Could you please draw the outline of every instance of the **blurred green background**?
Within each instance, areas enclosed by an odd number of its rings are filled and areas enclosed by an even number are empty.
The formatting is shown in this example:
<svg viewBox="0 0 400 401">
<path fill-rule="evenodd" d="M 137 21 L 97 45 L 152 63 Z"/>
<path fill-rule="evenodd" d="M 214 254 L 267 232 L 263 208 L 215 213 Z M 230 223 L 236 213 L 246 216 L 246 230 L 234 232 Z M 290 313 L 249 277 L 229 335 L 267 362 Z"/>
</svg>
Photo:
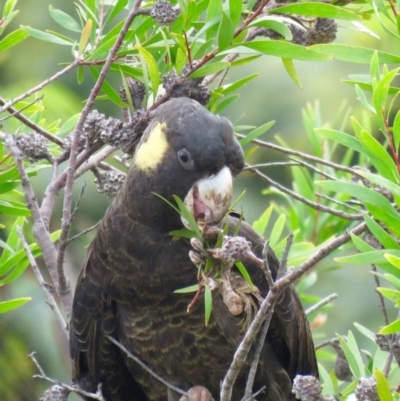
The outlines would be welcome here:
<svg viewBox="0 0 400 401">
<path fill-rule="evenodd" d="M 276 120 L 276 124 L 262 139 L 272 142 L 277 134 L 294 148 L 306 152 L 310 149 L 302 122 L 302 111 L 308 103 L 317 103 L 323 117 L 321 125 L 332 120 L 344 101 L 354 114 L 360 116 L 361 112 L 353 88 L 341 82 L 350 74 L 367 73 L 368 66 L 335 61 L 314 63 L 295 62 L 303 86 L 300 90 L 287 75 L 280 60 L 272 57 L 262 57 L 256 62 L 230 71 L 226 79 L 229 82 L 253 73 L 261 73 L 260 77 L 250 83 L 241 90 L 241 98 L 223 112 L 235 124 L 257 126 L 271 120 Z M 70 382 L 70 371 L 67 341 L 57 325 L 50 308 L 45 304 L 45 297 L 29 267 L 21 277 L 10 285 L 0 288 L 0 300 L 31 295 L 32 301 L 12 312 L 0 316 L 0 401 L 21 401 L 38 399 L 49 384 L 30 377 L 37 371 L 26 355 L 34 351 L 47 374 L 64 382 Z M 336 264 L 328 259 L 317 269 L 319 273 L 318 283 L 307 292 L 324 297 L 335 291 L 339 296 L 327 313 L 327 323 L 314 332 L 317 343 L 338 333 L 346 334 L 355 320 L 374 330 L 384 323 L 378 308 L 378 299 L 374 291 L 374 283 L 369 267 L 349 266 L 327 270 Z M 58 63 L 72 59 L 69 48 L 29 38 L 10 51 L 1 53 L 0 64 L 0 97 L 11 98 L 38 84 L 62 68 Z M 83 83 L 78 86 L 76 76 L 73 72 L 43 90 L 46 120 L 50 122 L 57 119 L 64 121 L 81 110 L 93 84 L 92 78 L 87 74 Z M 38 29 L 60 29 L 49 16 L 48 8 L 50 3 L 66 12 L 74 12 L 74 3 L 61 0 L 48 0 L 33 1 L 21 0 L 18 5 L 20 14 L 4 34 L 22 25 L 29 25 Z M 110 201 L 95 192 L 92 176 L 86 175 L 76 183 L 76 199 L 81 187 L 87 185 L 74 222 L 72 234 L 76 234 L 101 219 Z M 246 193 L 242 203 L 247 221 L 252 222 L 272 203 L 281 199 L 262 195 L 264 183 L 245 172 L 237 179 L 236 188 L 237 196 L 245 187 Z M 372 21 L 365 24 L 379 36 L 380 40 L 353 30 L 350 23 L 340 22 L 337 42 L 364 46 L 394 52 L 390 37 L 382 31 L 378 23 Z M 94 234 L 90 233 L 69 247 L 66 262 L 66 269 L 73 285 L 85 257 L 86 248 Z M 271 177 L 287 186 L 291 183 L 290 169 L 281 167 L 267 170 Z M 44 170 L 33 180 L 39 199 L 49 179 L 49 171 Z M 97 102 L 96 108 L 107 115 L 120 116 L 120 110 L 109 102 Z M 265 161 L 283 160 L 282 155 L 274 152 L 258 153 L 255 161 L 261 159 Z M 60 205 L 53 222 L 54 230 L 59 226 L 60 210 Z M 120 78 L 116 75 L 112 80 L 117 89 L 120 85 Z M 56 95 L 57 103 L 46 101 Z M 6 228 L 0 235 L 3 240 L 7 234 Z M 365 340 L 356 333 L 362 345 Z M 0 0 L 0 10 L 6 1 Z M 392 318 L 396 311 L 390 310 Z M 3 125 L 7 131 L 7 121 Z"/>
</svg>

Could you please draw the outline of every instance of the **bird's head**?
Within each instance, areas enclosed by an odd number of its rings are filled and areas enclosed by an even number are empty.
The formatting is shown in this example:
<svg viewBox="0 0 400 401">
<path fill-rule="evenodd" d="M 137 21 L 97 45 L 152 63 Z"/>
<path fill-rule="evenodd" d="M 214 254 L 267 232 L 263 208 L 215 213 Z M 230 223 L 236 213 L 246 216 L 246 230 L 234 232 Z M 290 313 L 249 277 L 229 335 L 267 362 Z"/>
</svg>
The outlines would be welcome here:
<svg viewBox="0 0 400 401">
<path fill-rule="evenodd" d="M 154 194 L 157 194 L 172 202 L 174 194 L 182 199 L 196 220 L 202 219 L 208 224 L 217 223 L 223 218 L 229 207 L 231 199 L 233 177 L 240 172 L 244 164 L 243 152 L 234 135 L 232 125 L 226 118 L 214 115 L 198 103 L 187 98 L 175 98 L 157 108 L 150 124 L 139 143 L 129 172 L 125 190 L 130 189 L 128 193 L 136 211 L 146 219 L 162 219 L 169 222 L 169 228 L 176 228 L 179 219 L 170 206 Z"/>
</svg>

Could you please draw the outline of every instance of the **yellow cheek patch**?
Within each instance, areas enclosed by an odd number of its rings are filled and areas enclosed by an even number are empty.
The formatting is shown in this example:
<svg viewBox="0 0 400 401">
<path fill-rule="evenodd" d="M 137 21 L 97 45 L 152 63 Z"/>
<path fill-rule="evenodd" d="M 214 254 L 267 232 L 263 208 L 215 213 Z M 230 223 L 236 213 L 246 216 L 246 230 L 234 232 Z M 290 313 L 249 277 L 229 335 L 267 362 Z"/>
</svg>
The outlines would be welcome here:
<svg viewBox="0 0 400 401">
<path fill-rule="evenodd" d="M 139 169 L 148 171 L 153 170 L 162 162 L 163 158 L 169 147 L 169 145 L 166 138 L 165 131 L 167 127 L 166 123 L 156 123 L 149 133 L 145 139 L 145 141 L 141 143 L 135 154 L 134 163 Z"/>
</svg>

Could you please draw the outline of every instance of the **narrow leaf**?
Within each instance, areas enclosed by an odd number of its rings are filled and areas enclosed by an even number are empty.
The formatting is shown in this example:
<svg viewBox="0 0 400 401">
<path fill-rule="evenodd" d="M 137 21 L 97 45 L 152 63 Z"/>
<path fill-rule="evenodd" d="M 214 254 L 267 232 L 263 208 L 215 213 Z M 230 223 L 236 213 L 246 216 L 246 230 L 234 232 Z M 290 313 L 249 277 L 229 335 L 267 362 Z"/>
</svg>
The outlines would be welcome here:
<svg viewBox="0 0 400 401">
<path fill-rule="evenodd" d="M 356 63 L 366 64 L 370 64 L 371 59 L 374 55 L 375 49 L 373 49 L 362 47 L 338 44 L 320 44 L 309 47 L 309 49 L 317 52 L 323 54 L 328 55 L 336 59 Z M 400 56 L 399 56 L 385 52 L 378 52 L 380 63 L 384 63 L 391 64 L 389 63 L 400 64 Z"/>
<path fill-rule="evenodd" d="M 393 397 L 391 391 L 390 385 L 387 378 L 385 376 L 379 369 L 375 369 L 374 374 L 376 379 L 377 389 L 380 400 L 389 401 L 393 401 Z"/>
<path fill-rule="evenodd" d="M 52 18 L 61 26 L 66 29 L 76 32 L 81 32 L 81 28 L 80 26 L 71 16 L 60 10 L 53 7 L 55 6 L 51 5 L 49 7 L 49 12 Z"/>
<path fill-rule="evenodd" d="M 0 52 L 4 51 L 16 45 L 21 42 L 29 36 L 29 35 L 26 31 L 22 29 L 18 29 L 18 30 L 12 32 L 3 38 L 0 42 Z"/>
<path fill-rule="evenodd" d="M 212 295 L 211 290 L 206 284 L 204 287 L 205 291 L 204 292 L 205 312 L 205 325 L 207 326 L 211 315 L 212 309 Z"/>
<path fill-rule="evenodd" d="M 242 262 L 238 261 L 240 262 L 236 262 L 235 264 L 239 271 L 241 275 L 242 275 L 244 279 L 251 288 L 253 288 L 253 284 L 250 276 Z"/>
<path fill-rule="evenodd" d="M 190 75 L 190 78 L 197 78 L 213 74 L 223 70 L 229 68 L 231 64 L 229 62 L 219 61 L 220 62 L 215 62 L 210 64 L 206 64 L 194 72 Z"/>
<path fill-rule="evenodd" d="M 89 43 L 91 33 L 93 24 L 93 20 L 92 19 L 88 19 L 88 20 L 82 32 L 82 34 L 79 43 L 79 53 L 81 56 L 84 52 L 88 43 Z"/>
<path fill-rule="evenodd" d="M 234 26 L 232 22 L 225 12 L 222 11 L 222 19 L 220 23 L 218 35 L 218 45 L 219 51 L 221 51 L 225 49 L 230 45 L 234 35 Z"/>
<path fill-rule="evenodd" d="M 275 121 L 273 120 L 257 128 L 248 134 L 243 138 L 240 141 L 241 146 L 243 147 L 250 143 L 252 140 L 256 139 L 268 131 L 275 123 Z"/>
<path fill-rule="evenodd" d="M 40 40 L 52 43 L 63 45 L 72 46 L 74 42 L 72 40 L 68 41 L 57 36 L 53 34 L 45 32 L 32 28 L 28 26 L 21 26 L 21 29 L 33 37 L 34 37 Z"/>
<path fill-rule="evenodd" d="M 154 100 L 156 97 L 160 80 L 160 76 L 156 60 L 154 58 L 149 51 L 144 48 L 138 44 L 136 44 L 135 47 L 145 60 L 147 68 L 151 83 Z"/>
<path fill-rule="evenodd" d="M 302 87 L 299 76 L 298 77 L 297 71 L 294 64 L 293 60 L 289 58 L 282 58 L 282 61 L 285 68 L 288 74 L 295 84 L 301 89 L 302 89 Z"/>
<path fill-rule="evenodd" d="M 197 284 L 190 286 L 180 289 L 174 291 L 174 293 L 188 293 L 197 292 L 199 288 L 199 285 Z"/>
<path fill-rule="evenodd" d="M 21 306 L 27 302 L 31 300 L 31 298 L 30 297 L 26 297 L 24 298 L 20 298 L 6 301 L 0 302 L 0 313 L 5 313 L 10 311 Z"/>
<path fill-rule="evenodd" d="M 363 17 L 353 12 L 340 7 L 329 4 L 313 2 L 307 2 L 303 3 L 299 3 L 287 5 L 270 10 L 270 13 L 284 13 L 318 17 L 324 18 L 328 18 L 346 20 L 352 21 L 357 20 L 363 20 Z"/>
</svg>

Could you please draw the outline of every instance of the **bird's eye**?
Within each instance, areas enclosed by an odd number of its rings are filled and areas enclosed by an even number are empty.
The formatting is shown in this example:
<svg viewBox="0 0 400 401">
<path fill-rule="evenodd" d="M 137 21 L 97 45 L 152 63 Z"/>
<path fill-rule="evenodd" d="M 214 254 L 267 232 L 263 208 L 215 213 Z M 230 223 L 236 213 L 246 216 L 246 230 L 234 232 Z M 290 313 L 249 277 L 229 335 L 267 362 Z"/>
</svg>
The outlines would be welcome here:
<svg viewBox="0 0 400 401">
<path fill-rule="evenodd" d="M 193 168 L 194 164 L 194 163 L 190 154 L 188 150 L 184 148 L 180 150 L 177 153 L 178 158 L 181 164 L 184 168 L 189 169 Z"/>
</svg>

